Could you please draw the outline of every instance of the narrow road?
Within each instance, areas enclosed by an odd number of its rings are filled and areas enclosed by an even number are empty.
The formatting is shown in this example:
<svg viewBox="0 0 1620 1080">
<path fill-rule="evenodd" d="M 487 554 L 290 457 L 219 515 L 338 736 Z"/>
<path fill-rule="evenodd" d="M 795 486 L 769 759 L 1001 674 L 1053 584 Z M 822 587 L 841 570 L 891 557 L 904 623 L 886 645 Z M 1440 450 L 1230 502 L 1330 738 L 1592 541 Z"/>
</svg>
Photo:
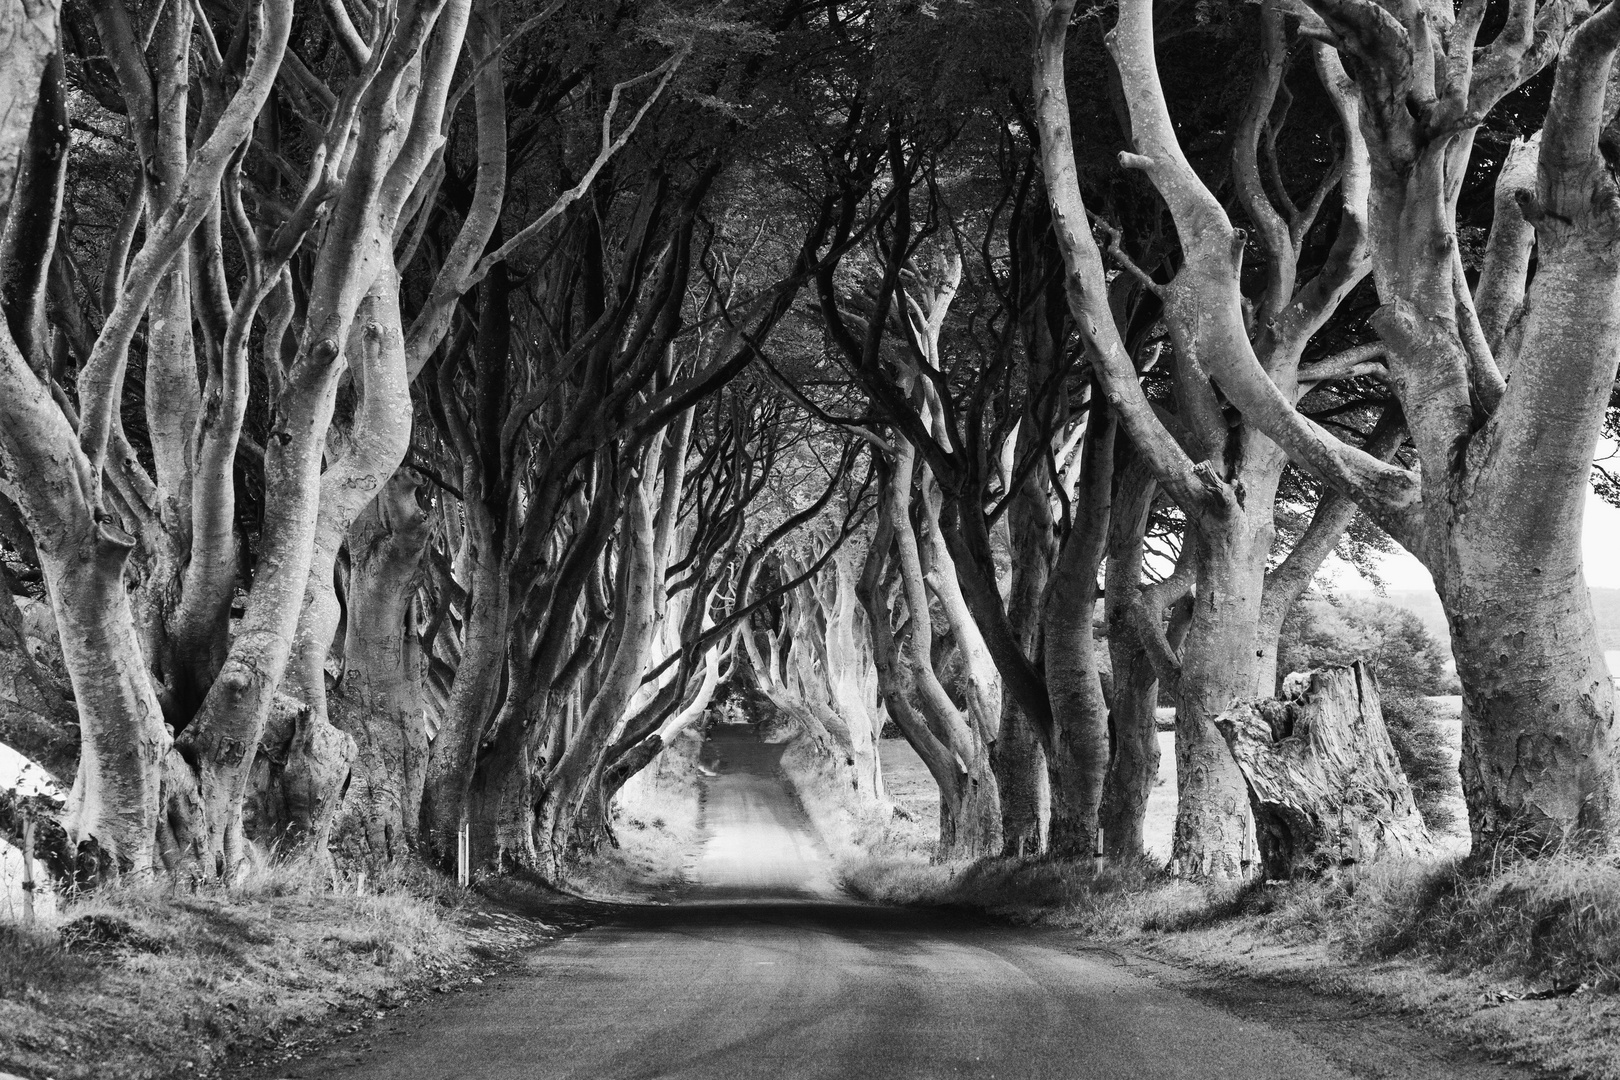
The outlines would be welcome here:
<svg viewBox="0 0 1620 1080">
<path fill-rule="evenodd" d="M 761 742 L 750 725 L 717 726 L 706 743 L 701 763 L 710 774 L 704 781 L 703 818 L 707 840 L 688 874 L 692 886 L 684 895 L 685 904 L 757 904 L 778 901 L 835 901 L 843 898 L 832 877 L 832 867 L 804 815 L 781 778 L 780 761 L 784 747 Z"/>
<path fill-rule="evenodd" d="M 1084 944 L 1071 935 L 990 926 L 963 916 L 868 906 L 838 898 L 826 861 L 795 802 L 775 773 L 779 748 L 760 745 L 747 730 L 720 731 L 709 746 L 705 811 L 708 839 L 692 870 L 693 887 L 685 903 L 627 909 L 607 923 L 532 953 L 518 969 L 453 998 L 399 1010 L 364 1036 L 284 1070 L 287 1077 L 357 1080 L 647 1080 L 660 1079 L 825 1080 L 983 1078 L 1077 1080 L 1331 1080 L 1360 1076 L 1493 1080 L 1524 1075 L 1501 1066 L 1457 1058 L 1432 1038 L 1382 1021 L 1360 1022 L 1335 1002 L 1329 1011 L 1250 997 L 1234 1011 L 1155 977 L 1172 971 Z"/>
</svg>

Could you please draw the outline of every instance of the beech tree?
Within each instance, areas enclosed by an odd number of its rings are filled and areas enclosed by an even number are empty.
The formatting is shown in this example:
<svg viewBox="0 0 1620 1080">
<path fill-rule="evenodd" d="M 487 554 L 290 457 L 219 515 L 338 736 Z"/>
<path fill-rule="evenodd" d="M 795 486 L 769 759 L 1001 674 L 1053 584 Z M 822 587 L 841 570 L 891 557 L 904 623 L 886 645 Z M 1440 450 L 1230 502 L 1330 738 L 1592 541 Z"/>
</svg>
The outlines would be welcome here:
<svg viewBox="0 0 1620 1080">
<path fill-rule="evenodd" d="M 362 738 L 371 846 L 389 853 L 410 844 L 422 736 L 409 701 L 409 627 L 401 625 L 424 524 L 412 494 L 421 473 L 396 474 L 411 442 L 411 380 L 446 341 L 458 301 L 581 197 L 661 96 L 685 54 L 679 40 L 647 69 L 607 89 L 600 144 L 581 176 L 489 251 L 504 200 L 506 120 L 501 61 L 516 37 L 551 15 L 541 11 L 503 39 L 499 4 L 421 3 L 356 22 L 341 4 L 328 4 L 299 40 L 329 47 L 314 68 L 290 51 L 291 7 L 265 5 L 239 20 L 234 9 L 165 5 L 143 16 L 117 3 L 72 10 L 63 35 L 78 52 L 74 72 L 100 107 L 126 119 L 142 167 L 113 240 L 94 253 L 107 261 L 99 297 L 88 292 L 68 247 L 55 247 L 63 184 L 44 172 L 62 103 L 54 8 L 41 15 L 34 93 L 17 106 L 40 121 L 12 149 L 31 148 L 27 212 L 10 215 L 9 251 L 21 251 L 20 228 L 44 258 L 8 260 L 7 294 L 31 356 L 18 355 L 6 451 L 8 473 L 78 478 L 65 487 L 27 482 L 7 487 L 43 566 L 85 732 L 70 830 L 104 874 L 148 869 L 157 850 L 170 867 L 230 878 L 244 857 L 242 807 L 254 774 L 275 791 L 257 798 L 253 825 L 321 851 L 350 776 L 355 740 L 329 722 L 326 667 L 332 654 L 355 653 L 353 692 L 368 703 L 340 714 Z M 475 101 L 476 180 L 460 223 L 433 230 L 455 102 Z M 261 483 L 251 579 L 240 624 L 230 618 L 240 570 L 237 493 L 245 453 Z M 383 564 L 360 559 L 360 611 L 342 609 L 333 574 L 356 525 L 404 547 Z M 146 412 L 138 449 L 126 438 L 122 397 L 132 347 L 138 349 Z M 407 320 L 400 281 L 430 233 L 437 240 L 423 300 Z M 50 266 L 52 335 L 37 325 L 46 266 Z M 245 435 L 253 411 L 266 422 L 260 444 Z M 90 543 L 101 555 L 56 567 Z M 334 649 L 342 616 L 350 617 L 345 648 Z"/>
<path fill-rule="evenodd" d="M 1273 4 L 1261 9 L 1260 65 L 1233 141 L 1232 174 L 1236 197 L 1260 238 L 1265 270 L 1259 297 L 1249 302 L 1239 291 L 1243 249 L 1229 244 L 1218 260 L 1189 245 L 1192 225 L 1179 218 L 1183 261 L 1164 282 L 1139 267 L 1126 252 L 1117 231 L 1109 233 L 1109 256 L 1162 306 L 1173 372 L 1177 423 L 1167 428 L 1142 389 L 1131 352 L 1110 306 L 1102 253 L 1092 233 L 1075 166 L 1064 82 L 1064 47 L 1071 8 L 1039 3 L 1034 92 L 1048 196 L 1066 267 L 1069 302 L 1112 408 L 1158 484 L 1187 517 L 1187 543 L 1196 545 L 1195 598 L 1185 644 L 1163 673 L 1176 687 L 1179 800 L 1173 867 L 1192 876 L 1240 876 L 1248 805 L 1244 781 L 1213 722 L 1233 701 L 1268 694 L 1274 681 L 1276 641 L 1282 619 L 1347 528 L 1355 511 L 1349 500 L 1326 498 L 1286 559 L 1267 574 L 1273 552 L 1275 503 L 1287 458 L 1257 419 L 1229 417 L 1211 372 L 1232 350 L 1246 350 L 1292 416 L 1301 396 L 1325 380 L 1360 374 L 1375 349 L 1354 349 L 1304 365 L 1306 349 L 1370 268 L 1366 205 L 1369 164 L 1352 89 L 1334 55 L 1323 46 L 1316 51 L 1318 76 L 1339 117 L 1344 149 L 1301 206 L 1261 182 L 1260 137 L 1276 138 L 1273 114 L 1286 60 L 1281 11 Z M 1158 83 L 1136 80 L 1122 30 L 1115 28 L 1108 43 L 1126 83 L 1135 144 L 1144 149 L 1141 115 L 1168 116 Z M 1332 245 L 1317 272 L 1301 277 L 1301 256 L 1307 236 L 1335 188 L 1342 203 Z M 1400 414 L 1391 410 L 1356 452 L 1378 470 L 1401 441 Z M 1125 153 L 1120 164 L 1145 170 L 1175 214 L 1183 211 L 1182 190 L 1164 181 L 1161 155 Z M 1227 290 L 1232 308 L 1212 308 L 1216 288 Z M 1148 654 L 1169 662 L 1173 654 L 1160 640 Z M 1320 426 L 1318 440 L 1344 441 Z M 1177 167 L 1197 179 L 1184 156 Z"/>
<path fill-rule="evenodd" d="M 1241 237 L 1208 187 L 1189 166 L 1166 110 L 1154 59 L 1151 4 L 1127 2 L 1110 40 L 1130 108 L 1135 152 L 1121 164 L 1142 170 L 1166 201 L 1197 284 L 1195 302 L 1211 344 L 1201 354 L 1229 400 L 1300 463 L 1357 503 L 1430 568 L 1449 618 L 1465 703 L 1464 780 L 1476 846 L 1504 840 L 1540 845 L 1586 836 L 1606 843 L 1613 830 L 1613 701 L 1580 568 L 1579 525 L 1595 444 L 1615 374 L 1610 271 L 1604 268 L 1614 181 L 1597 146 L 1605 117 L 1604 98 L 1620 17 L 1609 7 L 1585 20 L 1573 5 L 1516 3 L 1495 39 L 1475 52 L 1485 5 L 1385 8 L 1370 4 L 1326 4 L 1302 12 L 1303 32 L 1354 63 L 1341 93 L 1353 105 L 1367 155 L 1367 257 L 1381 305 L 1372 323 L 1386 352 L 1383 366 L 1412 437 L 1420 468 L 1408 470 L 1333 437 L 1298 411 L 1266 367 L 1265 353 L 1245 330 L 1236 254 Z M 1488 261 L 1475 291 L 1467 288 L 1456 238 L 1456 201 L 1473 134 L 1495 104 L 1562 53 L 1540 137 L 1509 157 Z M 1517 165 L 1533 153 L 1535 170 Z"/>
</svg>

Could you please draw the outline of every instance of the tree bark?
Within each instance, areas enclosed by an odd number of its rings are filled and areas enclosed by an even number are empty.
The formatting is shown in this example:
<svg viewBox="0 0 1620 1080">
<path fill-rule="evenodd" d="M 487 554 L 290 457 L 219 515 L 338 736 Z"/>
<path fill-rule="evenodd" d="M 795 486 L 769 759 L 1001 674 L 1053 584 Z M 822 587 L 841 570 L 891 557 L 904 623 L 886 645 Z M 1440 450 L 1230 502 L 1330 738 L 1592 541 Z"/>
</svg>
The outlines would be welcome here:
<svg viewBox="0 0 1620 1080">
<path fill-rule="evenodd" d="M 1227 517 L 1211 517 L 1191 525 L 1197 536 L 1199 559 L 1194 607 L 1183 655 L 1176 714 L 1178 805 L 1171 860 L 1172 870 L 1183 877 L 1229 879 L 1244 877 L 1243 855 L 1248 826 L 1243 778 L 1213 722 L 1236 701 L 1256 697 L 1260 666 L 1255 648 L 1266 557 L 1269 553 L 1270 527 L 1262 538 L 1252 535 L 1241 511 Z"/>
<path fill-rule="evenodd" d="M 965 597 L 958 576 L 958 567 L 941 534 L 940 521 L 943 499 L 937 481 L 924 466 L 919 472 L 923 504 L 920 549 L 925 560 L 925 579 L 943 614 L 962 660 L 962 680 L 960 689 L 965 698 L 967 719 L 983 741 L 992 746 L 997 742 L 1002 711 L 1002 683 L 998 670 Z"/>
<path fill-rule="evenodd" d="M 68 838 L 89 877 L 112 877 L 126 871 L 147 874 L 154 865 L 161 762 L 170 745 L 144 664 L 122 575 L 134 540 L 101 516 L 95 472 L 73 429 L 15 343 L 8 326 L 0 336 L 0 478 L 25 521 L 38 551 L 80 717 L 81 741 L 78 771 L 64 819 Z M 8 211 L 46 65 L 57 47 L 58 6 L 48 3 L 8 5 L 0 15 L 0 40 L 5 41 L 0 77 L 0 197 Z"/>
<path fill-rule="evenodd" d="M 1105 613 L 1113 689 L 1109 706 L 1111 750 L 1100 818 L 1105 855 L 1113 859 L 1133 859 L 1145 856 L 1145 822 L 1147 803 L 1158 776 L 1160 757 L 1156 719 L 1160 680 L 1141 634 L 1160 633 L 1165 604 L 1142 585 L 1144 540 L 1157 487 L 1147 470 L 1139 465 L 1123 467 L 1112 509 L 1106 574 Z M 1139 610 L 1146 617 L 1147 627 L 1132 619 Z"/>
<path fill-rule="evenodd" d="M 895 434 L 891 470 L 882 483 L 883 522 L 863 578 L 863 600 L 871 626 L 877 671 L 889 711 L 930 769 L 941 789 L 941 858 L 967 860 L 1001 852 L 1000 793 L 985 744 L 945 692 L 933 670 L 932 621 L 917 540 L 909 517 L 915 452 L 908 441 Z M 903 658 L 892 628 L 888 606 L 881 594 L 882 568 L 890 545 L 895 551 L 903 598 L 910 615 Z M 921 717 L 909 702 L 913 694 L 922 706 Z"/>
<path fill-rule="evenodd" d="M 1090 414 L 1073 528 L 1060 555 L 1045 605 L 1043 630 L 1046 647 L 1046 674 L 1054 720 L 1050 765 L 1052 794 L 1050 851 L 1063 858 L 1085 858 L 1093 855 L 1109 755 L 1108 708 L 1102 692 L 1093 628 L 1098 598 L 1097 578 L 1109 534 L 1115 424 L 1098 397 Z"/>
<path fill-rule="evenodd" d="M 460 663 L 428 760 L 421 824 L 424 844 L 442 866 L 453 865 L 457 833 L 463 820 L 473 755 L 488 719 L 495 713 L 505 649 L 510 601 L 507 571 L 501 555 L 502 546 L 493 515 L 480 499 L 468 499 L 464 505 L 469 557 Z"/>
<path fill-rule="evenodd" d="M 422 663 L 412 612 L 430 527 L 417 495 L 423 480 L 408 466 L 396 472 L 350 528 L 348 541 L 350 564 L 343 676 L 331 701 L 331 723 L 354 741 L 355 753 L 349 791 L 336 829 L 340 852 L 375 865 L 397 863 L 416 847 L 428 748 L 422 696 Z"/>
<path fill-rule="evenodd" d="M 895 481 L 892 475 L 884 475 L 880 497 L 886 509 L 880 517 L 856 591 L 866 614 L 879 690 L 889 714 L 924 763 L 939 788 L 941 800 L 938 856 L 944 860 L 970 859 L 999 851 L 999 793 L 994 786 L 994 773 L 989 773 L 991 786 L 982 783 L 967 760 L 951 747 L 944 732 L 936 734 L 927 720 L 914 709 L 907 674 L 915 668 L 903 657 L 892 625 L 885 571 L 897 532 L 888 508 L 892 497 L 887 486 Z M 917 632 L 914 624 L 907 629 L 908 639 Z M 907 653 L 914 651 L 908 640 Z"/>
<path fill-rule="evenodd" d="M 616 599 L 622 612 L 621 629 L 610 663 L 571 743 L 544 779 L 538 799 L 535 828 L 536 850 L 544 871 L 559 881 L 582 838 L 577 833 L 582 819 L 602 808 L 585 806 L 587 796 L 599 790 L 603 756 L 641 679 L 655 626 L 655 590 L 662 590 L 663 582 L 654 580 L 654 526 L 644 480 L 634 482 L 624 526 L 622 559 Z"/>
<path fill-rule="evenodd" d="M 303 784 L 325 783 L 330 791 L 307 789 L 294 811 L 290 838 L 299 843 L 307 839 L 318 856 L 325 855 L 320 838 L 328 834 L 337 805 L 336 793 L 349 779 L 339 761 L 353 761 L 356 751 L 349 737 L 334 727 L 329 719 L 325 667 L 343 614 L 333 585 L 339 550 L 354 522 L 394 475 L 409 446 L 411 406 L 399 309 L 398 280 L 391 261 L 375 267 L 375 277 L 357 309 L 349 349 L 352 393 L 359 399 L 344 431 L 329 433 L 327 463 L 320 480 L 320 499 L 309 570 L 285 690 L 302 705 L 296 745 L 304 755 L 326 752 L 332 755 L 330 762 L 307 761 L 295 772 L 289 758 L 289 774 Z M 348 626 L 354 628 L 357 614 L 350 608 Z M 306 811 L 324 815 L 315 819 L 304 815 Z"/>
<path fill-rule="evenodd" d="M 1040 731 L 1012 694 L 1004 694 L 1000 734 L 994 748 L 992 764 L 1001 794 L 1004 854 L 1013 857 L 1032 857 L 1046 850 L 1051 799 L 1048 765 Z M 1011 553 L 1011 584 L 1006 604 L 1011 626 L 1021 650 L 1034 659 L 1042 656 L 1041 609 L 1056 556 L 1050 503 L 1052 495 L 1046 468 L 1033 468 L 1013 496 L 1007 514 Z M 1037 448 L 1033 444 L 1040 435 L 1033 416 L 1027 412 L 1020 425 L 1015 456 L 1020 461 Z"/>
<path fill-rule="evenodd" d="M 1234 706 L 1215 721 L 1244 775 L 1253 806 L 1264 877 L 1275 880 L 1314 875 L 1329 868 L 1386 858 L 1428 855 L 1435 849 L 1385 728 L 1375 679 L 1363 663 L 1289 676 L 1285 682 L 1301 689 L 1297 696 Z"/>
</svg>

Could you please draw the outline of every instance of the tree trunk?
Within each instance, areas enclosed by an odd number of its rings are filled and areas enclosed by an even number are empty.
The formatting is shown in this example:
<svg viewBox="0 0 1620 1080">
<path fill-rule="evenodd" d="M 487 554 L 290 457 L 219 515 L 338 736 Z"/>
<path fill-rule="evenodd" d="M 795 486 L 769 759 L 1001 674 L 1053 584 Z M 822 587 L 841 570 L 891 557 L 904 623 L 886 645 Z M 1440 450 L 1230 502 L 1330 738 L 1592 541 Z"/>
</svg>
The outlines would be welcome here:
<svg viewBox="0 0 1620 1080">
<path fill-rule="evenodd" d="M 231 877 L 245 856 L 240 812 L 250 769 L 289 656 L 308 575 L 318 507 L 321 450 L 335 395 L 337 343 L 327 341 L 328 349 L 313 348 L 293 377 L 297 381 L 285 396 L 266 448 L 265 542 L 247 609 L 225 665 L 195 719 L 181 735 L 182 752 L 197 764 L 204 820 L 199 836 L 204 873 L 221 878 Z"/>
<path fill-rule="evenodd" d="M 1063 858 L 1084 858 L 1093 855 L 1109 755 L 1108 708 L 1102 692 L 1093 628 L 1098 596 L 1097 577 L 1108 538 L 1115 432 L 1115 425 L 1098 395 L 1094 398 L 1084 449 L 1085 458 L 1076 500 L 1075 524 L 1059 558 L 1044 611 L 1047 681 L 1054 721 L 1050 767 L 1052 777 L 1051 852 Z"/>
<path fill-rule="evenodd" d="M 1580 537 L 1592 461 L 1620 359 L 1620 267 L 1613 255 L 1620 238 L 1620 189 L 1610 163 L 1597 153 L 1597 132 L 1612 109 L 1611 68 L 1620 33 L 1620 11 L 1605 9 L 1582 25 L 1560 62 L 1539 152 L 1537 190 L 1521 202 L 1536 224 L 1536 271 L 1526 302 L 1519 350 L 1499 408 L 1457 457 L 1457 494 L 1430 512 L 1429 564 L 1448 617 L 1464 700 L 1463 778 L 1476 852 L 1500 841 L 1539 850 L 1571 840 L 1613 848 L 1620 814 L 1620 769 L 1616 768 L 1615 694 L 1596 631 L 1594 611 L 1581 567 Z M 1428 491 L 1430 460 L 1424 458 L 1424 485 Z"/>
<path fill-rule="evenodd" d="M 1140 634 L 1145 631 L 1132 624 L 1133 605 L 1142 605 L 1155 633 L 1163 616 L 1163 605 L 1144 599 L 1142 585 L 1144 540 L 1157 487 L 1144 467 L 1124 468 L 1113 505 L 1106 576 L 1105 610 L 1113 689 L 1110 704 L 1111 753 L 1101 815 L 1104 854 L 1113 859 L 1135 859 L 1145 856 L 1145 822 L 1147 803 L 1158 776 L 1160 760 L 1156 714 L 1160 682 Z"/>
<path fill-rule="evenodd" d="M 588 796 L 600 794 L 603 756 L 641 679 L 655 626 L 655 590 L 663 590 L 663 582 L 655 579 L 654 528 L 645 481 L 637 481 L 631 494 L 626 520 L 620 578 L 615 599 L 622 614 L 620 634 L 611 661 L 572 741 L 543 782 L 535 824 L 535 844 L 542 869 L 559 880 L 581 840 L 581 827 L 606 820 L 599 798 L 587 807 Z"/>
<path fill-rule="evenodd" d="M 509 689 L 495 725 L 495 737 L 480 746 L 470 780 L 467 806 L 472 866 L 500 872 L 508 864 L 529 864 L 534 860 L 533 813 L 533 777 L 536 767 L 530 755 L 530 734 L 537 725 L 527 716 L 509 717 L 504 714 L 515 711 L 521 714 L 544 713 L 552 693 L 536 684 L 532 677 L 509 662 Z"/>
<path fill-rule="evenodd" d="M 342 852 L 376 865 L 397 862 L 416 846 L 428 748 L 422 697 L 422 661 L 411 614 L 429 531 L 428 519 L 417 499 L 420 477 L 410 468 L 398 470 L 349 530 L 350 566 L 343 677 L 331 701 L 332 724 L 355 741 L 355 754 L 349 791 L 337 832 Z"/>
<path fill-rule="evenodd" d="M 942 799 L 940 810 L 940 859 L 948 861 L 974 860 L 996 853 L 1003 848 L 999 789 L 987 759 L 972 762 L 956 781 L 950 798 Z"/>
<path fill-rule="evenodd" d="M 48 272 L 55 250 L 69 156 L 70 134 L 64 57 L 58 47 L 46 63 L 11 204 L 0 239 L 0 305 L 19 352 L 38 373 L 50 369 L 50 339 L 45 320 Z"/>
<path fill-rule="evenodd" d="M 136 636 L 134 619 L 123 577 L 133 539 L 101 517 L 99 508 L 89 502 L 91 468 L 70 425 L 6 332 L 0 333 L 0 466 L 36 545 L 78 711 L 81 737 L 77 775 L 64 820 L 70 842 L 91 864 L 82 868 L 91 876 L 111 877 L 125 871 L 147 873 L 154 867 L 161 765 L 171 745 Z M 12 169 L 19 146 L 6 143 L 7 125 L 28 123 L 45 60 L 55 45 L 53 8 L 51 27 L 13 25 L 0 94 L 12 107 L 0 111 L 0 173 Z M 23 46 L 38 45 L 37 56 Z M 19 104 L 18 86 L 27 86 Z"/>
<path fill-rule="evenodd" d="M 351 739 L 330 723 L 325 670 L 343 613 L 333 585 L 339 551 L 353 524 L 394 475 L 410 444 L 411 409 L 396 275 L 391 261 L 380 264 L 356 312 L 348 350 L 352 377 L 347 391 L 357 399 L 349 421 L 329 436 L 328 463 L 320 479 L 320 500 L 311 559 L 285 691 L 303 705 L 295 746 L 298 758 L 289 757 L 288 778 L 306 786 L 297 801 L 288 800 L 293 813 L 290 839 L 312 842 L 316 855 L 325 856 L 321 838 L 329 834 L 338 792 L 349 780 L 340 763 L 354 761 L 356 752 Z M 350 609 L 348 624 L 350 631 L 367 612 Z M 390 637 L 399 633 L 398 622 L 377 630 Z M 331 753 L 329 762 L 314 761 L 309 754 Z M 325 783 L 330 790 L 317 791 L 307 785 Z M 326 815 L 318 819 L 303 816 L 307 811 Z"/>
<path fill-rule="evenodd" d="M 939 529 L 943 498 L 937 482 L 926 467 L 919 470 L 924 510 L 921 525 L 920 546 L 925 562 L 927 584 L 938 603 L 961 655 L 963 672 L 961 690 L 965 698 L 967 719 L 987 744 L 993 745 L 997 741 L 1002 710 L 1002 682 L 995 663 L 963 593 L 956 564 Z"/>
<path fill-rule="evenodd" d="M 955 763 L 955 771 L 934 774 L 941 783 L 941 851 L 945 857 L 976 858 L 1000 852 L 1002 841 L 999 817 L 1000 795 L 983 735 L 955 706 L 934 673 L 932 651 L 933 632 L 929 598 L 917 537 L 910 518 L 911 495 L 915 450 L 901 435 L 894 435 L 893 472 L 884 490 L 884 510 L 898 556 L 897 569 L 910 618 L 907 653 L 908 670 L 929 731 Z"/>
<path fill-rule="evenodd" d="M 1477 541 L 1469 546 L 1475 567 L 1461 578 L 1465 585 L 1441 584 L 1463 696 L 1463 748 L 1461 770 L 1475 852 L 1484 852 L 1497 843 L 1535 848 L 1568 841 L 1612 843 L 1612 820 L 1620 800 L 1613 761 L 1615 694 L 1597 633 L 1590 594 L 1577 561 L 1541 559 L 1521 548 L 1503 559 L 1500 546 Z M 1498 555 L 1495 559 L 1476 558 L 1481 547 Z"/>
<path fill-rule="evenodd" d="M 1215 721 L 1244 775 L 1253 807 L 1264 876 L 1271 880 L 1313 875 L 1332 867 L 1368 862 L 1386 856 L 1407 857 L 1427 855 L 1435 849 L 1384 726 L 1376 680 L 1361 661 L 1350 667 L 1335 667 L 1287 677 L 1285 689 L 1300 687 L 1298 696 L 1237 705 Z"/>
<path fill-rule="evenodd" d="M 465 814 L 465 806 L 475 750 L 487 723 L 495 711 L 507 641 L 509 594 L 507 574 L 492 515 L 480 500 L 469 498 L 465 505 L 466 525 L 470 542 L 461 657 L 448 702 L 428 758 L 421 823 L 423 843 L 441 865 L 451 866 L 456 855 L 456 838 Z"/>
<path fill-rule="evenodd" d="M 1046 755 L 1039 730 L 1012 694 L 1004 694 L 1000 736 L 994 748 L 992 764 L 1002 799 L 1004 855 L 1027 858 L 1046 851 L 1051 801 L 1051 790 Z M 1010 624 L 1020 647 L 1032 660 L 1042 656 L 1041 608 L 1056 557 L 1051 507 L 1051 484 L 1046 468 L 1032 469 L 1014 494 L 1006 515 L 1011 549 L 1011 586 L 1006 604 Z M 1034 416 L 1026 411 L 1016 441 L 1015 460 L 1023 460 L 1038 449 L 1037 439 L 1044 437 Z M 1035 375 L 1029 377 L 1033 393 Z"/>
<path fill-rule="evenodd" d="M 36 537 L 80 718 L 81 739 L 78 770 L 63 822 L 82 861 L 88 855 L 94 864 L 80 867 L 82 877 L 107 878 L 130 872 L 140 875 L 150 872 L 156 864 L 156 832 L 162 764 L 171 744 L 136 637 L 122 571 L 133 541 L 108 523 L 91 521 L 86 516 L 72 546 Z M 0 397 L 11 391 L 0 386 Z"/>
<path fill-rule="evenodd" d="M 1015 858 L 1029 858 L 1045 853 L 1048 840 L 1048 821 L 1051 813 L 1052 795 L 1047 757 L 1037 729 L 1011 695 L 1004 695 L 1000 737 L 992 754 L 992 767 L 1001 799 L 1003 854 Z"/>
<path fill-rule="evenodd" d="M 993 773 L 986 766 L 982 772 L 975 771 L 976 758 L 962 758 L 912 706 L 906 666 L 895 637 L 884 579 L 888 556 L 895 543 L 896 530 L 893 515 L 885 511 L 877 526 L 856 592 L 867 615 L 879 690 L 889 713 L 922 760 L 938 786 L 941 798 L 939 857 L 948 860 L 975 858 L 997 853 L 1001 849 L 999 821 L 1000 797 Z M 881 498 L 888 507 L 893 476 L 885 476 Z M 915 624 L 907 632 L 915 634 Z"/>
<path fill-rule="evenodd" d="M 245 614 L 225 662 L 195 718 L 180 735 L 180 747 L 197 771 L 201 816 L 197 856 L 206 874 L 229 880 L 245 858 L 241 811 L 251 768 L 291 652 L 312 563 L 320 500 L 321 466 L 354 315 L 379 266 L 392 259 L 387 240 L 375 226 L 379 191 L 394 147 L 396 92 L 441 5 L 423 4 L 404 18 L 360 107 L 356 144 L 366 149 L 352 156 L 341 195 L 329 218 L 309 289 L 310 301 L 302 340 L 281 384 L 265 446 L 263 541 Z M 276 27 L 284 43 L 291 12 Z"/>
<path fill-rule="evenodd" d="M 1243 854 L 1247 832 L 1247 800 L 1242 776 L 1213 721 L 1238 701 L 1257 697 L 1258 659 L 1255 647 L 1270 529 L 1260 538 L 1249 532 L 1246 517 L 1239 508 L 1223 516 L 1212 514 L 1191 525 L 1198 537 L 1199 562 L 1194 609 L 1184 650 L 1176 716 L 1178 806 L 1170 868 L 1179 875 L 1202 879 L 1233 880 L 1244 876 Z"/>
</svg>

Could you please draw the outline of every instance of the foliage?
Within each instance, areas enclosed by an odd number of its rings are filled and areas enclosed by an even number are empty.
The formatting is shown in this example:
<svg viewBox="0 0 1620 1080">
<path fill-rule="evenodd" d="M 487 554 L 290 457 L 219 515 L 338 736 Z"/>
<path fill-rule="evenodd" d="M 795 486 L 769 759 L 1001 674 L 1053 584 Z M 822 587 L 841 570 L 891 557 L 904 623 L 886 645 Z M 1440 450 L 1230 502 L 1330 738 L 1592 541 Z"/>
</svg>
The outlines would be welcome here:
<svg viewBox="0 0 1620 1080">
<path fill-rule="evenodd" d="M 1457 770 L 1444 732 L 1440 710 L 1431 702 L 1421 697 L 1399 693 L 1389 693 L 1382 696 L 1383 716 L 1389 736 L 1425 821 L 1433 831 L 1453 831 L 1459 824 L 1450 799 L 1457 785 Z"/>
<path fill-rule="evenodd" d="M 1383 695 L 1437 695 L 1457 692 L 1445 652 L 1414 613 L 1378 599 L 1327 597 L 1309 594 L 1297 604 L 1285 621 L 1278 647 L 1279 677 L 1290 672 L 1363 660 L 1375 672 Z"/>
<path fill-rule="evenodd" d="M 1279 677 L 1290 672 L 1363 660 L 1378 678 L 1386 728 L 1425 820 L 1433 830 L 1450 830 L 1458 824 L 1448 801 L 1456 785 L 1456 769 L 1442 724 L 1442 713 L 1426 696 L 1454 692 L 1455 686 L 1444 651 L 1416 615 L 1405 609 L 1377 599 L 1308 596 L 1297 604 L 1285 622 L 1278 648 Z"/>
<path fill-rule="evenodd" d="M 1365 878 L 1359 899 L 1354 879 L 1344 886 L 1346 906 L 1358 906 L 1362 913 L 1348 940 L 1369 956 L 1415 954 L 1433 958 L 1449 969 L 1490 969 L 1559 986 L 1584 983 L 1604 990 L 1620 989 L 1620 864 L 1612 858 L 1566 854 L 1532 860 L 1518 858 L 1502 866 L 1485 859 L 1444 863 L 1421 872 Z"/>
</svg>

